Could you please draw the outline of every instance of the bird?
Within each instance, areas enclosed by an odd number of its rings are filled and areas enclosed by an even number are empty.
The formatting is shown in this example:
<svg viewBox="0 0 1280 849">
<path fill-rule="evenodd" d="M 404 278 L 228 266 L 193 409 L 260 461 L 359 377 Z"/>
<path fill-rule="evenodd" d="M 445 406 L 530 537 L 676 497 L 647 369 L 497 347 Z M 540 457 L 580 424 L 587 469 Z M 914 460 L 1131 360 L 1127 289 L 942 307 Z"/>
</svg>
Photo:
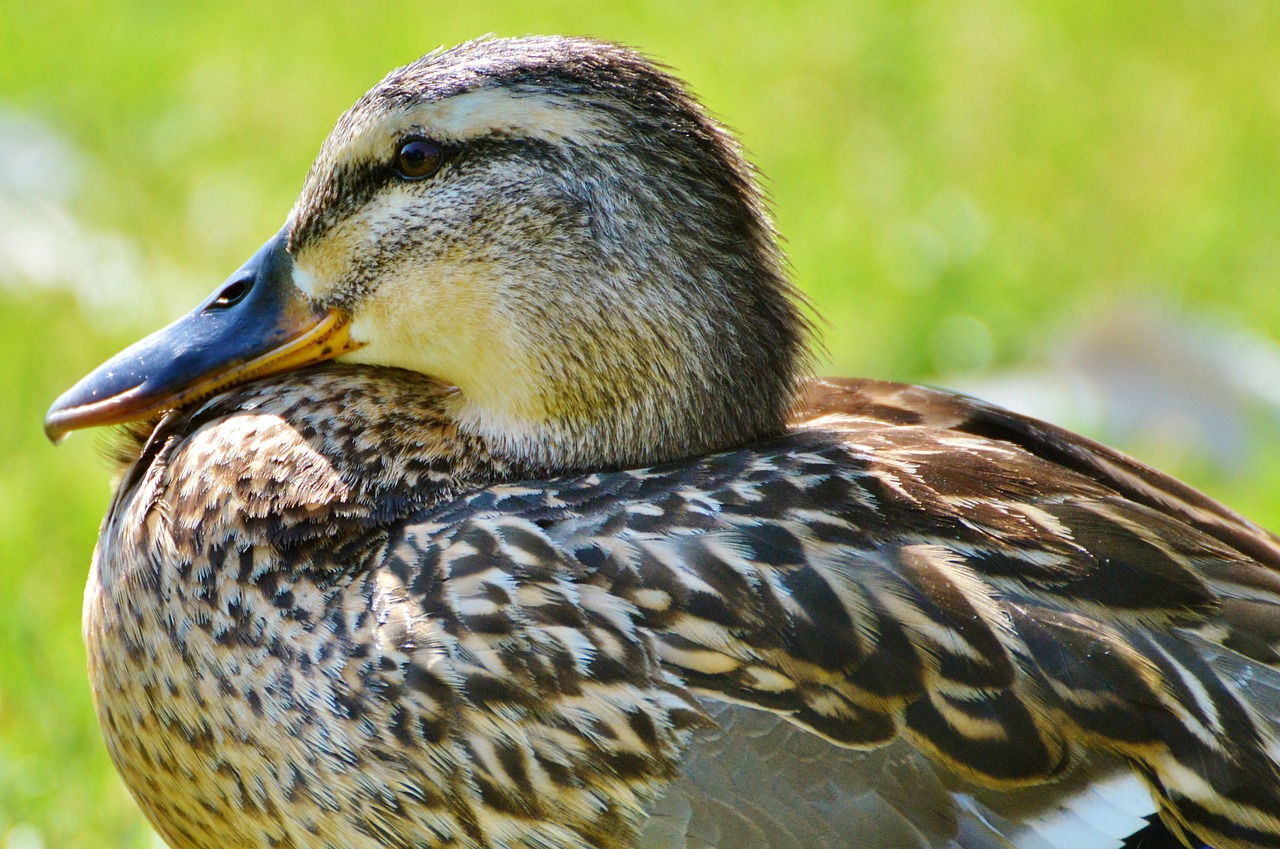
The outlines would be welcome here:
<svg viewBox="0 0 1280 849">
<path fill-rule="evenodd" d="M 1082 436 L 961 394 L 877 380 L 813 377 L 814 319 L 792 281 L 757 176 L 736 139 L 669 71 L 626 46 L 585 37 L 479 38 L 393 70 L 343 114 L 323 144 L 282 229 L 193 312 L 120 353 L 53 402 L 44 427 L 55 443 L 75 429 L 112 425 L 119 468 L 88 576 L 82 622 L 95 709 L 114 766 L 156 831 L 174 849 L 226 847 L 484 849 L 1090 849 L 1117 846 L 1155 820 L 1172 840 L 1224 849 L 1280 847 L 1280 539 L 1187 485 Z"/>
</svg>

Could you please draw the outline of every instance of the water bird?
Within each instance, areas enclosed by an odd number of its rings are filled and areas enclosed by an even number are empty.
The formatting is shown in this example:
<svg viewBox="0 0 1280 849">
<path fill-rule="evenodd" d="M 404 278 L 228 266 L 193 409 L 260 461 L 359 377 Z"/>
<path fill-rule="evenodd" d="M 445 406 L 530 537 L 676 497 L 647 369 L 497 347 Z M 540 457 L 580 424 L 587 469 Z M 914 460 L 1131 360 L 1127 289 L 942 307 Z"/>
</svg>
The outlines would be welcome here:
<svg viewBox="0 0 1280 849">
<path fill-rule="evenodd" d="M 76 428 L 121 424 L 121 470 L 88 577 L 83 626 L 96 709 L 111 758 L 151 824 L 174 849 L 424 847 L 480 849 L 1114 848 L 1156 813 L 1172 836 L 1225 849 L 1280 847 L 1280 541 L 1182 483 L 1075 434 L 958 394 L 883 382 L 810 377 L 811 324 L 792 286 L 756 179 L 734 138 L 667 72 L 624 46 L 573 37 L 470 41 L 393 71 L 343 115 L 323 145 L 282 230 L 192 313 L 118 355 L 55 401 L 44 426 L 54 441 Z"/>
</svg>

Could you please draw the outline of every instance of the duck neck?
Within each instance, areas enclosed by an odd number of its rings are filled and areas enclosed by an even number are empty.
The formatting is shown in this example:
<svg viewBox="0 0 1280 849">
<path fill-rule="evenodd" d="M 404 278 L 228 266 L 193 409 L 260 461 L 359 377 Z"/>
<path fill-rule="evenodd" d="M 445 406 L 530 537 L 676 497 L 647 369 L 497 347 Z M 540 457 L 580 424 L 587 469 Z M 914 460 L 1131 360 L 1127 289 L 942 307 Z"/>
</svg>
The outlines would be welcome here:
<svg viewBox="0 0 1280 849">
<path fill-rule="evenodd" d="M 206 548 L 224 545 L 294 551 L 335 538 L 335 528 L 345 527 L 353 539 L 396 518 L 419 512 L 485 485 L 530 477 L 532 468 L 490 448 L 484 438 L 467 433 L 453 420 L 448 400 L 457 391 L 422 375 L 398 369 L 326 365 L 241 385 L 195 408 L 167 415 L 148 433 L 121 434 L 130 444 L 120 446 L 119 460 L 126 461 L 108 523 L 122 511 L 138 514 L 124 526 L 143 526 L 139 516 L 167 515 L 171 549 L 193 557 Z"/>
</svg>

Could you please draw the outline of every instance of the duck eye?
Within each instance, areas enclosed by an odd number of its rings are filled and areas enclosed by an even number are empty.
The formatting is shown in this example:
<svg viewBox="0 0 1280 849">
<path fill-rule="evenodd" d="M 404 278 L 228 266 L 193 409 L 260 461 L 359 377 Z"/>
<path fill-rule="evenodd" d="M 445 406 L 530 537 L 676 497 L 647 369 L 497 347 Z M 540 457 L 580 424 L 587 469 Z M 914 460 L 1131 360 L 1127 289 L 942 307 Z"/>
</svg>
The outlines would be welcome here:
<svg viewBox="0 0 1280 849">
<path fill-rule="evenodd" d="M 421 139 L 412 139 L 401 143 L 396 153 L 395 170 L 401 177 L 411 180 L 423 179 L 435 173 L 443 162 L 444 156 L 440 147 L 432 142 Z"/>
</svg>

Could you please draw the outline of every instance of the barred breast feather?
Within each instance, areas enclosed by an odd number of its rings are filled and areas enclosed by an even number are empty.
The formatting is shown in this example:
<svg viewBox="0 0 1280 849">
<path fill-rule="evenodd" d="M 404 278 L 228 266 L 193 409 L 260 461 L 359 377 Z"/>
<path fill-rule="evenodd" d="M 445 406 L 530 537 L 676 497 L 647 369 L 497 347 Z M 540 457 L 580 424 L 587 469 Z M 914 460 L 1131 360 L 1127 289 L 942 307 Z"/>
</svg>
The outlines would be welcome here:
<svg viewBox="0 0 1280 849">
<path fill-rule="evenodd" d="M 874 381 L 813 382 L 787 434 L 728 451 L 660 466 L 538 479 L 456 436 L 440 413 L 449 389 L 403 370 L 331 365 L 246 386 L 161 422 L 124 480 L 105 527 L 85 605 L 91 674 L 110 751 L 149 815 L 174 846 L 206 848 L 258 834 L 284 845 L 432 845 L 671 849 L 988 849 L 1099 849 L 1116 846 L 1156 811 L 1178 832 L 1222 848 L 1277 846 L 1280 548 L 1276 539 L 1187 487 L 1083 438 L 961 396 Z"/>
</svg>

